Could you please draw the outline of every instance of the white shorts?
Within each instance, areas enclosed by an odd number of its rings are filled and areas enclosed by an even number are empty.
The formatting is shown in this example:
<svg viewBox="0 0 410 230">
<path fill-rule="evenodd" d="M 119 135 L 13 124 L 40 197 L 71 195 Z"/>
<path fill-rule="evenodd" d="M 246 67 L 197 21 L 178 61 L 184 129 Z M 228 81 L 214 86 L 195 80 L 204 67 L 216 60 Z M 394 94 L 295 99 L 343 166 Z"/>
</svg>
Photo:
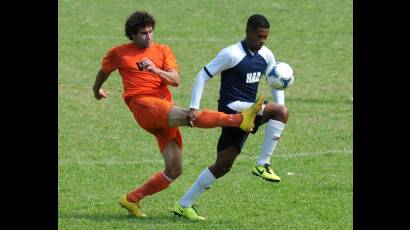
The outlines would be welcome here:
<svg viewBox="0 0 410 230">
<path fill-rule="evenodd" d="M 243 111 L 244 109 L 248 108 L 254 104 L 250 102 L 235 101 L 228 104 L 227 103 L 227 107 L 231 109 L 232 110 L 239 112 Z M 263 111 L 265 107 L 265 104 L 263 104 L 261 109 L 258 113 L 258 115 L 262 116 L 263 115 Z"/>
</svg>

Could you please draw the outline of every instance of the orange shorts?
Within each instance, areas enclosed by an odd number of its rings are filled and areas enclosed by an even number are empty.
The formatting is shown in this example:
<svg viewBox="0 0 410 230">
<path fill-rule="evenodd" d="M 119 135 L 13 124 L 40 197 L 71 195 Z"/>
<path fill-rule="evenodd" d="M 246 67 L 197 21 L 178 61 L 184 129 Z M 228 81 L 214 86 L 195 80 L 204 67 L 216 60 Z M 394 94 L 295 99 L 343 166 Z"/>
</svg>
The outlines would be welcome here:
<svg viewBox="0 0 410 230">
<path fill-rule="evenodd" d="M 127 101 L 127 104 L 133 114 L 135 119 L 141 127 L 155 136 L 161 152 L 162 153 L 165 148 L 170 141 L 174 139 L 180 148 L 182 149 L 182 138 L 178 128 L 177 127 L 169 128 L 168 125 L 168 114 L 173 106 L 173 102 L 158 98 L 150 96 L 140 96 L 138 97 L 134 97 Z"/>
</svg>

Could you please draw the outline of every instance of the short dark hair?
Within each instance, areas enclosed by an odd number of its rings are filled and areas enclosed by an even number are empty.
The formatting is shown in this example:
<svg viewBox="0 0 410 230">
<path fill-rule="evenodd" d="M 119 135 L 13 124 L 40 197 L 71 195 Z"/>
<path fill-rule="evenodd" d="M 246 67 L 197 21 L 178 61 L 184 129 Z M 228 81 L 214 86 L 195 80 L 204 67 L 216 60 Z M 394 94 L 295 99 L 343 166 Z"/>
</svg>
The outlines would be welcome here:
<svg viewBox="0 0 410 230">
<path fill-rule="evenodd" d="M 259 28 L 265 28 L 269 29 L 270 27 L 269 21 L 263 15 L 257 14 L 253 14 L 255 15 L 250 16 L 247 22 L 247 26 L 246 24 L 247 29 L 255 30 Z"/>
<path fill-rule="evenodd" d="M 133 40 L 131 35 L 135 35 L 138 31 L 139 28 L 142 28 L 146 26 L 152 26 L 153 29 L 155 29 L 155 21 L 154 17 L 147 12 L 143 11 L 136 11 L 127 18 L 125 25 L 125 35 L 130 39 L 128 40 Z"/>
</svg>

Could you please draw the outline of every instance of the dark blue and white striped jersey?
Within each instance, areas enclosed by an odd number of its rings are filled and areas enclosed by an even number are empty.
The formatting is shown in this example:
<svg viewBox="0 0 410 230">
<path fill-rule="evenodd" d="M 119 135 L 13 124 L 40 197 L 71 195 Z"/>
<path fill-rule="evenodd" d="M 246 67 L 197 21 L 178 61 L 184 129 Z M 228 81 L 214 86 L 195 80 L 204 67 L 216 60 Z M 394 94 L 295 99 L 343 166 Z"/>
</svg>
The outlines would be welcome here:
<svg viewBox="0 0 410 230">
<path fill-rule="evenodd" d="M 225 48 L 220 51 L 215 58 L 202 69 L 198 75 L 193 89 L 193 93 L 190 108 L 199 108 L 199 102 L 202 94 L 203 86 L 201 86 L 201 79 L 206 81 L 218 74 L 221 73 L 221 86 L 219 92 L 220 96 L 218 101 L 221 103 L 227 104 L 234 101 L 255 102 L 259 83 L 262 75 L 266 75 L 267 66 L 275 62 L 275 58 L 272 52 L 268 48 L 264 46 L 255 53 L 251 53 L 247 47 L 244 41 L 242 41 Z"/>
</svg>

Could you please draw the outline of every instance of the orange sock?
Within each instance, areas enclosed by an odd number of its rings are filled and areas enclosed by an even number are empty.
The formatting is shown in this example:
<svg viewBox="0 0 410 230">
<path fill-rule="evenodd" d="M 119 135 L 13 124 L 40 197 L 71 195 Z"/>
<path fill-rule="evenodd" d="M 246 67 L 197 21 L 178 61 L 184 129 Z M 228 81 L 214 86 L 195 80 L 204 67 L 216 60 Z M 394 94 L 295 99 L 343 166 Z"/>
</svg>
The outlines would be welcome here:
<svg viewBox="0 0 410 230">
<path fill-rule="evenodd" d="M 168 178 L 165 175 L 163 171 L 162 172 L 158 172 L 152 175 L 150 179 L 146 181 L 143 185 L 128 193 L 127 196 L 127 200 L 130 202 L 137 202 L 141 200 L 145 196 L 154 194 L 162 190 L 167 188 L 172 181 Z"/>
<path fill-rule="evenodd" d="M 204 110 L 199 112 L 198 111 L 196 118 L 194 122 L 194 126 L 196 127 L 203 128 L 226 127 L 239 127 L 242 121 L 242 114 L 226 114 L 222 112 L 220 112 L 209 110 Z"/>
</svg>

